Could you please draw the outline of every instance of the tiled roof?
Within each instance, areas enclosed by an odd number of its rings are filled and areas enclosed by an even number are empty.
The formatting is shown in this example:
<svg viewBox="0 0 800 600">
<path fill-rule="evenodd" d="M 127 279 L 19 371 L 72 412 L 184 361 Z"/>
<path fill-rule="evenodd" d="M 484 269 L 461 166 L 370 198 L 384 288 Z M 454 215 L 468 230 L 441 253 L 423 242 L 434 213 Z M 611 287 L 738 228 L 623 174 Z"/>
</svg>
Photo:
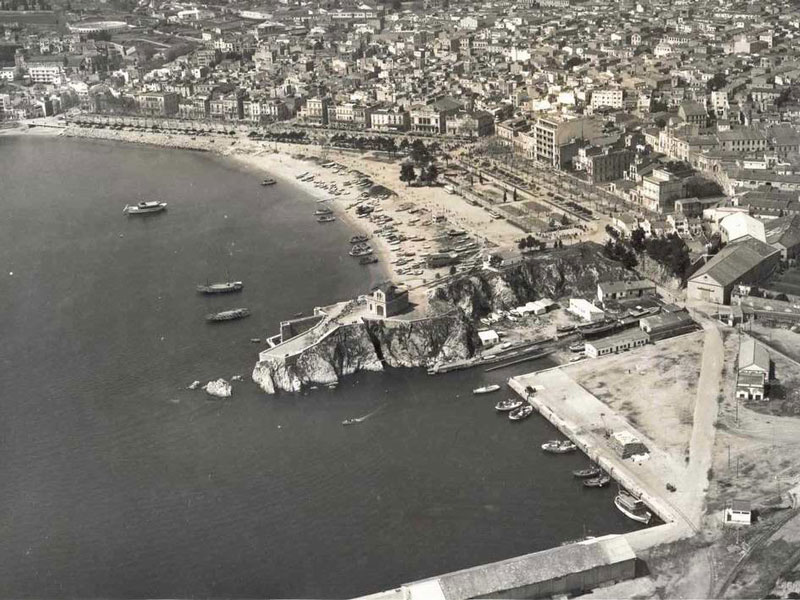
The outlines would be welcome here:
<svg viewBox="0 0 800 600">
<path fill-rule="evenodd" d="M 764 260 L 779 251 L 767 244 L 748 236 L 728 245 L 702 267 L 690 279 L 695 280 L 707 275 L 720 285 L 726 286 L 734 283 Z"/>
</svg>

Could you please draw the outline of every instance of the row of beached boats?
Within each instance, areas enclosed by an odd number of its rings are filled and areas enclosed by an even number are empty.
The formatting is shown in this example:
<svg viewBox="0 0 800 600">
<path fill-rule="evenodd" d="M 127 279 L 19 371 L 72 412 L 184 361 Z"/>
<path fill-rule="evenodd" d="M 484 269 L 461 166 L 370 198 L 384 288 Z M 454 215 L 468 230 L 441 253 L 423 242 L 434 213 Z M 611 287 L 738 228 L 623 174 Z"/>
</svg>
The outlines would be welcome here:
<svg viewBox="0 0 800 600">
<path fill-rule="evenodd" d="M 618 510 L 631 519 L 647 525 L 652 520 L 652 514 L 642 499 L 624 490 L 620 489 L 614 501 Z M 520 398 L 509 398 L 496 403 L 495 410 L 502 413 L 507 413 L 510 420 L 515 421 L 523 420 L 532 414 L 534 410 L 533 404 Z M 604 488 L 611 482 L 611 476 L 596 464 L 592 464 L 587 468 L 571 471 L 574 477 L 582 480 L 582 485 L 587 488 Z M 541 445 L 542 451 L 552 454 L 564 454 L 576 452 L 578 448 L 576 444 L 569 440 L 550 440 Z M 480 395 L 496 392 L 502 388 L 497 384 L 491 384 L 474 389 L 473 394 Z"/>
</svg>

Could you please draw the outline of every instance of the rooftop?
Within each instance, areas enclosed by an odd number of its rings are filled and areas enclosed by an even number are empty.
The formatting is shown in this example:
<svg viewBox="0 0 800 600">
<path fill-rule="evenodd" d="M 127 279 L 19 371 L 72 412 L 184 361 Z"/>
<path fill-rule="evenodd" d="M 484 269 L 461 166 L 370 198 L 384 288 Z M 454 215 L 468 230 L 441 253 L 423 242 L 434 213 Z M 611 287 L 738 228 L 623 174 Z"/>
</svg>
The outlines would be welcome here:
<svg viewBox="0 0 800 600">
<path fill-rule="evenodd" d="M 707 275 L 721 286 L 727 286 L 734 283 L 766 259 L 779 251 L 767 244 L 746 235 L 745 237 L 735 241 L 724 248 L 697 271 L 689 280 L 695 280 Z"/>
</svg>

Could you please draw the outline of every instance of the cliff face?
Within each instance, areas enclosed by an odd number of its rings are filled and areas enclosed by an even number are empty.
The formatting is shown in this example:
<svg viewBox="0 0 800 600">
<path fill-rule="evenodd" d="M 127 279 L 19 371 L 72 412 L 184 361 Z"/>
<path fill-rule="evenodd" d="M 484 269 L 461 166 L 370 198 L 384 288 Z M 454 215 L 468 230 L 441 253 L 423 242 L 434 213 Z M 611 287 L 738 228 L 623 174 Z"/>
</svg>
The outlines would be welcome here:
<svg viewBox="0 0 800 600">
<path fill-rule="evenodd" d="M 436 362 L 471 357 L 474 351 L 471 326 L 459 313 L 412 321 L 368 321 L 338 327 L 315 344 L 293 356 L 265 355 L 255 366 L 252 378 L 266 393 L 275 393 L 279 390 L 297 392 L 305 385 L 336 383 L 341 377 L 360 371 L 377 371 L 387 367 L 408 367 L 427 366 Z"/>
<path fill-rule="evenodd" d="M 485 270 L 452 281 L 433 290 L 430 298 L 432 306 L 439 310 L 450 310 L 455 306 L 471 318 L 478 318 L 492 311 L 507 309 L 543 297 L 557 298 L 567 296 L 578 296 L 595 292 L 598 281 L 636 279 L 636 274 L 626 269 L 620 264 L 609 260 L 602 255 L 602 248 L 596 244 L 586 242 L 558 252 L 533 257 L 498 272 Z"/>
</svg>

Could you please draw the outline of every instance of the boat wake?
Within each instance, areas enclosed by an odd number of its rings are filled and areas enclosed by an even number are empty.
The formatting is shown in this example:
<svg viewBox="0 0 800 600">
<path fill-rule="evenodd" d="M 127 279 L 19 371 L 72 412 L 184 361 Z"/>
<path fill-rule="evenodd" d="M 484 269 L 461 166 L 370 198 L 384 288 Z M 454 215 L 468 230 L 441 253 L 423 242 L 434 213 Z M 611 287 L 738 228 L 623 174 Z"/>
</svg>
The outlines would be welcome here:
<svg viewBox="0 0 800 600">
<path fill-rule="evenodd" d="M 365 415 L 358 417 L 344 420 L 342 423 L 344 425 L 349 425 L 354 424 L 361 423 L 378 413 L 388 405 L 384 404 L 371 412 Z"/>
</svg>

